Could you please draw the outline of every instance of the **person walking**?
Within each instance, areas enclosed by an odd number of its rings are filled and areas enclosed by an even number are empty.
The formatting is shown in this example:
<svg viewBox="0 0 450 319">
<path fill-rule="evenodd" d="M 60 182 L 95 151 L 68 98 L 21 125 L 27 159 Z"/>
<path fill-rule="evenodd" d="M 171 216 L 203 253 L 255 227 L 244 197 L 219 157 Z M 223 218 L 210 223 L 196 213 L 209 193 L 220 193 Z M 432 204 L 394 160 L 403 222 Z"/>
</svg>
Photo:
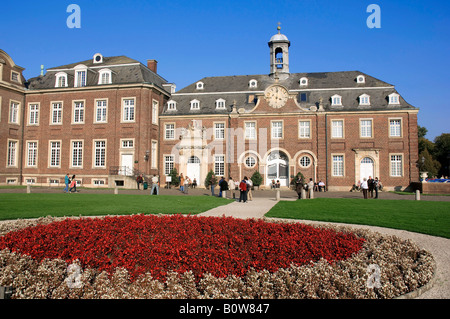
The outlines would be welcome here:
<svg viewBox="0 0 450 319">
<path fill-rule="evenodd" d="M 368 183 L 366 178 L 364 178 L 362 183 L 361 184 L 361 188 L 363 192 L 363 196 L 365 200 L 366 199 L 368 198 Z"/>
<path fill-rule="evenodd" d="M 246 181 L 247 179 L 247 177 L 243 177 L 245 178 L 240 182 L 239 186 L 240 194 L 239 202 L 243 201 L 245 204 L 247 201 L 247 191 L 248 185 Z"/>
<path fill-rule="evenodd" d="M 63 191 L 66 193 L 69 191 L 70 178 L 69 173 L 67 173 L 64 179 L 65 181 L 65 187 Z"/>
<path fill-rule="evenodd" d="M 154 174 L 151 181 L 152 181 L 151 195 L 155 194 L 155 190 L 156 191 L 156 195 L 159 195 L 159 184 L 158 177 Z"/>
<path fill-rule="evenodd" d="M 71 180 L 69 192 L 70 193 L 71 193 L 73 188 L 74 191 L 72 192 L 77 192 L 76 187 L 76 181 L 75 179 L 76 175 L 73 175 Z"/>
</svg>

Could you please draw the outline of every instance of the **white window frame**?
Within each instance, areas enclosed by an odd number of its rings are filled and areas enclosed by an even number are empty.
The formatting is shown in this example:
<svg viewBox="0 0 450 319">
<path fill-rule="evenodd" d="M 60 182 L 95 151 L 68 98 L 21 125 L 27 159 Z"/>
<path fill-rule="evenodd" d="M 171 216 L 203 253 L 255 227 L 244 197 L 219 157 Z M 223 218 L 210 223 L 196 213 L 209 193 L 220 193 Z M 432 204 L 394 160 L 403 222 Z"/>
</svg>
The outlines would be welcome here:
<svg viewBox="0 0 450 319">
<path fill-rule="evenodd" d="M 20 73 L 15 71 L 11 70 L 11 79 L 10 77 L 11 81 L 13 81 L 19 83 L 21 83 L 20 77 Z"/>
<path fill-rule="evenodd" d="M 106 168 L 107 158 L 107 140 L 103 139 L 99 139 L 97 140 L 93 140 L 93 153 L 92 151 L 93 160 L 92 162 L 93 168 Z"/>
<path fill-rule="evenodd" d="M 38 153 L 39 143 L 37 140 L 33 140 L 31 141 L 26 141 L 27 148 L 26 167 L 37 167 L 38 163 Z"/>
<path fill-rule="evenodd" d="M 122 113 L 121 122 L 126 123 L 132 123 L 136 121 L 136 98 L 134 97 L 129 97 L 127 98 L 122 98 Z"/>
<path fill-rule="evenodd" d="M 366 119 L 360 119 L 360 138 L 373 138 L 373 119 L 368 119 L 364 118 Z"/>
<path fill-rule="evenodd" d="M 226 109 L 226 101 L 224 99 L 220 98 L 221 99 L 217 99 L 215 102 L 216 109 Z"/>
<path fill-rule="evenodd" d="M 40 103 L 32 102 L 34 103 L 28 103 L 28 125 L 33 126 L 38 126 L 39 124 L 39 123 Z"/>
<path fill-rule="evenodd" d="M 403 136 L 402 131 L 402 119 L 400 118 L 389 118 L 389 137 L 395 137 L 400 138 Z M 393 122 L 398 122 L 398 124 L 394 123 L 393 125 Z"/>
<path fill-rule="evenodd" d="M 271 139 L 283 139 L 284 135 L 284 125 L 283 120 L 274 120 L 272 121 L 271 122 Z"/>
<path fill-rule="evenodd" d="M 245 139 L 248 140 L 256 140 L 257 138 L 257 122 L 255 121 L 245 121 L 244 124 L 244 129 Z"/>
<path fill-rule="evenodd" d="M 365 76 L 362 75 L 358 75 L 357 78 L 357 82 L 358 84 L 365 83 Z"/>
<path fill-rule="evenodd" d="M 302 139 L 307 139 L 311 138 L 311 120 L 299 120 L 298 125 L 298 137 Z"/>
<path fill-rule="evenodd" d="M 55 74 L 55 88 L 68 87 L 68 82 L 67 73 L 63 72 L 59 72 Z"/>
<path fill-rule="evenodd" d="M 337 94 L 336 94 L 331 97 L 331 105 L 334 106 L 342 106 L 342 96 L 341 96 Z"/>
<path fill-rule="evenodd" d="M 6 165 L 8 167 L 18 167 L 18 158 L 19 144 L 19 140 L 9 139 L 7 140 Z"/>
<path fill-rule="evenodd" d="M 159 121 L 159 102 L 156 100 L 152 100 L 152 124 L 158 125 Z"/>
<path fill-rule="evenodd" d="M 108 121 L 108 99 L 95 99 L 95 104 L 94 113 L 95 111 L 94 118 L 94 123 L 107 123 Z"/>
<path fill-rule="evenodd" d="M 344 154 L 331 154 L 332 162 L 332 172 L 331 172 L 333 177 L 344 177 L 345 175 L 345 158 Z"/>
<path fill-rule="evenodd" d="M 204 83 L 200 81 L 196 83 L 196 89 L 199 90 L 203 90 L 204 88 Z"/>
<path fill-rule="evenodd" d="M 335 119 L 331 120 L 331 138 L 341 139 L 345 137 L 344 132 L 345 121 L 342 119 Z"/>
<path fill-rule="evenodd" d="M 388 95 L 389 101 L 389 105 L 399 105 L 400 103 L 400 95 L 396 93 L 392 93 Z"/>
<path fill-rule="evenodd" d="M 164 155 L 164 173 L 166 176 L 170 175 L 170 173 L 174 168 L 175 157 L 172 153 L 171 155 Z"/>
<path fill-rule="evenodd" d="M 167 140 L 175 140 L 175 130 L 176 128 L 175 123 L 165 123 L 164 130 L 164 139 Z"/>
<path fill-rule="evenodd" d="M 167 110 L 170 111 L 175 111 L 177 110 L 176 105 L 177 104 L 176 101 L 171 100 L 167 102 Z"/>
<path fill-rule="evenodd" d="M 304 155 L 299 158 L 299 164 L 301 168 L 309 168 L 311 166 L 312 162 L 312 161 L 311 157 L 307 155 Z M 305 162 L 307 161 L 308 163 Z"/>
<path fill-rule="evenodd" d="M 62 144 L 61 140 L 53 140 L 49 141 L 49 146 L 48 167 L 51 168 L 57 168 L 61 167 L 61 152 Z"/>
<path fill-rule="evenodd" d="M 217 176 L 224 176 L 225 174 L 225 155 L 220 154 L 218 155 L 214 155 L 214 174 Z"/>
<path fill-rule="evenodd" d="M 254 79 L 251 79 L 249 82 L 249 88 L 257 88 L 258 84 L 258 81 Z"/>
<path fill-rule="evenodd" d="M 151 152 L 150 156 L 151 156 L 150 160 L 151 168 L 157 168 L 158 154 L 158 141 L 156 140 L 152 140 L 151 143 Z"/>
<path fill-rule="evenodd" d="M 225 122 L 215 122 L 214 125 L 214 139 L 217 140 L 224 140 L 225 138 Z"/>
<path fill-rule="evenodd" d="M 134 145 L 135 140 L 133 139 L 121 139 L 120 142 L 120 148 L 123 149 L 133 149 L 135 148 Z"/>
<path fill-rule="evenodd" d="M 51 104 L 50 125 L 62 125 L 63 119 L 63 102 L 61 101 L 52 101 Z M 55 107 L 58 105 L 60 107 Z"/>
<path fill-rule="evenodd" d="M 359 105 L 362 106 L 369 106 L 370 104 L 370 96 L 367 94 L 363 94 L 359 96 Z"/>
<path fill-rule="evenodd" d="M 71 140 L 71 168 L 83 168 L 83 164 L 84 146 L 84 140 Z"/>
<path fill-rule="evenodd" d="M 74 87 L 83 87 L 87 86 L 87 67 L 83 65 L 78 65 L 74 67 L 75 78 L 74 79 Z"/>
<path fill-rule="evenodd" d="M 257 158 L 253 155 L 250 155 L 246 157 L 244 161 L 244 165 L 248 168 L 254 168 L 256 166 L 257 162 Z"/>
<path fill-rule="evenodd" d="M 306 77 L 302 77 L 301 79 L 300 77 L 299 84 L 302 87 L 308 86 L 308 78 Z"/>
<path fill-rule="evenodd" d="M 190 102 L 190 109 L 193 110 L 200 110 L 200 101 L 196 99 L 192 100 Z"/>
<path fill-rule="evenodd" d="M 20 124 L 20 102 L 14 100 L 10 100 L 9 109 L 9 119 L 8 123 L 11 124 Z"/>
<path fill-rule="evenodd" d="M 101 85 L 112 84 L 112 73 L 110 69 L 102 69 L 98 71 L 98 85 Z"/>
<path fill-rule="evenodd" d="M 75 100 L 77 101 L 73 101 L 72 124 L 84 124 L 85 116 L 85 100 Z"/>
<path fill-rule="evenodd" d="M 391 178 L 392 177 L 403 177 L 403 173 L 404 163 L 403 158 L 404 158 L 403 154 L 389 154 L 390 158 L 389 162 L 390 164 L 390 169 L 389 169 Z"/>
</svg>

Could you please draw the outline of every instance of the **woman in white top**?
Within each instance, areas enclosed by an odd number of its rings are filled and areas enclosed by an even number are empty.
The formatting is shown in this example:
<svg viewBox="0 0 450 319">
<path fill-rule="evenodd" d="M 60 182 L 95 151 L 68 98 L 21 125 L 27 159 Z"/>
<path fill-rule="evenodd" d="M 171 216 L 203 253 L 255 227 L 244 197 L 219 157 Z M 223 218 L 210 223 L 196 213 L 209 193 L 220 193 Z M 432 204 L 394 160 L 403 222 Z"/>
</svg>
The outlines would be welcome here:
<svg viewBox="0 0 450 319">
<path fill-rule="evenodd" d="M 364 199 L 367 199 L 368 191 L 368 185 L 367 180 L 368 179 L 364 178 L 362 184 L 361 182 L 361 186 L 363 193 Z"/>
</svg>

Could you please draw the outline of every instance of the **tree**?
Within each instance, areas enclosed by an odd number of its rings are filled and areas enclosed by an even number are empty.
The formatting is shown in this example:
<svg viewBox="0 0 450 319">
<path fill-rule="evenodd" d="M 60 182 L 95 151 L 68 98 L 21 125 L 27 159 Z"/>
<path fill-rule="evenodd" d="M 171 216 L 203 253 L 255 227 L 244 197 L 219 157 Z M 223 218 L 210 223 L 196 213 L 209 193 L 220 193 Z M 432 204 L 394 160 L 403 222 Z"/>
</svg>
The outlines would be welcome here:
<svg viewBox="0 0 450 319">
<path fill-rule="evenodd" d="M 179 186 L 179 181 L 180 183 L 178 173 L 176 169 L 177 168 L 173 168 L 170 172 L 169 176 L 171 176 L 171 185 L 175 186 L 175 187 Z"/>
<path fill-rule="evenodd" d="M 424 127 L 422 127 L 418 126 L 418 152 L 421 153 L 425 150 L 429 150 L 427 151 L 431 154 L 433 154 L 434 148 L 435 146 L 433 142 L 425 138 L 426 135 L 428 130 Z"/>
<path fill-rule="evenodd" d="M 214 172 L 211 170 L 210 170 L 207 175 L 205 179 L 205 186 L 208 187 L 212 184 L 214 185 L 217 184 L 217 180 L 215 176 L 214 176 Z M 212 182 L 211 184 L 211 180 L 213 176 L 215 177 L 213 179 Z"/>
<path fill-rule="evenodd" d="M 444 133 L 434 139 L 434 148 L 433 155 L 436 160 L 442 165 L 438 173 L 438 177 L 443 176 L 449 176 L 450 154 L 450 133 Z"/>
<path fill-rule="evenodd" d="M 424 172 L 428 172 L 428 177 L 431 178 L 437 175 L 441 166 L 441 164 L 431 156 L 431 155 L 426 148 L 424 151 L 419 154 L 419 171 Z"/>
<path fill-rule="evenodd" d="M 252 181 L 254 186 L 260 186 L 263 181 L 263 178 L 259 172 L 260 171 L 256 171 L 252 174 L 251 179 Z"/>
</svg>

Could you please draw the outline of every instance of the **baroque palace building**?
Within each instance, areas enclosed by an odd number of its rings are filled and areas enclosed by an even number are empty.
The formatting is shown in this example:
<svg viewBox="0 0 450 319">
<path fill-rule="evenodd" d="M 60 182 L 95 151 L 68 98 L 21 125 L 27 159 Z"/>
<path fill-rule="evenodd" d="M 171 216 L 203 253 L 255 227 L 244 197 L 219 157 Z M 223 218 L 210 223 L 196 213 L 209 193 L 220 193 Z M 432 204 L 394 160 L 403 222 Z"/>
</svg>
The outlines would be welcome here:
<svg viewBox="0 0 450 319">
<path fill-rule="evenodd" d="M 203 185 L 207 173 L 212 170 L 217 176 L 224 176 L 239 180 L 258 171 L 263 177 L 263 187 L 278 179 L 282 186 L 288 186 L 291 179 L 300 172 L 308 179 L 324 182 L 329 190 L 349 190 L 354 183 L 370 176 L 379 178 L 385 187 L 402 189 L 419 179 L 418 166 L 417 108 L 407 103 L 392 85 L 359 71 L 312 73 L 289 73 L 289 40 L 279 30 L 269 41 L 270 70 L 269 74 L 210 77 L 204 78 L 176 92 L 174 86 L 156 73 L 156 60 L 148 60 L 146 65 L 124 56 L 108 57 L 96 54 L 92 59 L 49 69 L 43 74 L 26 82 L 22 75 L 23 68 L 16 66 L 6 52 L 0 51 L 1 152 L 5 154 L 0 160 L 0 184 L 34 183 L 40 185 L 62 185 L 65 173 L 76 174 L 78 183 L 86 187 L 113 186 L 135 187 L 135 174 L 160 175 L 161 187 L 168 183 L 167 177 L 173 168 Z"/>
</svg>

